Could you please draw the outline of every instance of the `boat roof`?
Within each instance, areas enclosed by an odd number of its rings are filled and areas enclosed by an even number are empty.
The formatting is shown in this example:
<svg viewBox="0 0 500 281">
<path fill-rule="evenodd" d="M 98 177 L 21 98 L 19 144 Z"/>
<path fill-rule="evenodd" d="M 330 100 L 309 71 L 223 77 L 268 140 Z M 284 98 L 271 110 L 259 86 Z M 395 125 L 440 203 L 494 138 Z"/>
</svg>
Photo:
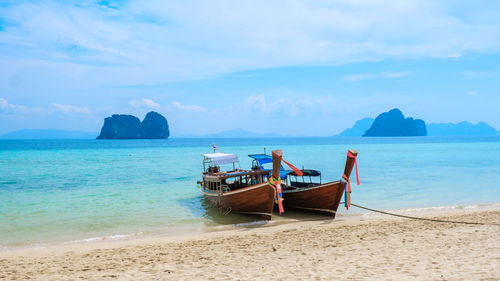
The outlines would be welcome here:
<svg viewBox="0 0 500 281">
<path fill-rule="evenodd" d="M 307 169 L 302 169 L 303 176 L 307 176 L 316 177 L 321 175 L 321 172 L 317 170 Z M 295 173 L 294 174 L 295 176 Z"/>
<path fill-rule="evenodd" d="M 259 170 L 234 170 L 236 171 L 222 172 L 221 172 L 209 174 L 208 173 L 203 175 L 204 178 L 213 179 L 217 178 L 218 179 L 224 179 L 233 177 L 237 177 L 251 175 L 268 175 L 270 172 L 270 170 L 263 171 Z"/>
<path fill-rule="evenodd" d="M 249 157 L 254 159 L 258 161 L 259 165 L 261 165 L 272 162 L 272 156 L 264 154 L 250 154 Z"/>
<path fill-rule="evenodd" d="M 270 169 L 264 169 L 263 164 L 270 163 L 272 162 L 272 156 L 264 154 L 252 154 L 247 156 L 257 161 L 259 163 L 258 164 L 263 171 L 270 171 Z M 281 179 L 285 179 L 287 176 L 289 174 L 293 172 L 292 170 L 285 170 L 281 164 L 280 166 L 280 177 Z"/>
<path fill-rule="evenodd" d="M 209 161 L 213 164 L 220 165 L 225 164 L 229 164 L 233 163 L 238 162 L 238 158 L 236 154 L 232 154 L 217 152 L 215 153 L 211 153 L 203 154 L 204 158 Z"/>
<path fill-rule="evenodd" d="M 261 166 L 261 170 L 263 168 L 262 165 L 268 163 L 272 162 L 272 156 L 264 154 L 252 154 L 247 156 L 257 161 L 259 166 Z M 317 170 L 308 169 L 307 169 L 300 170 L 303 172 L 303 176 L 309 176 L 316 177 L 321 175 L 321 172 Z M 282 165 L 280 168 L 280 174 L 281 178 L 285 178 L 288 174 L 296 175 L 294 171 L 289 170 L 285 170 Z"/>
</svg>

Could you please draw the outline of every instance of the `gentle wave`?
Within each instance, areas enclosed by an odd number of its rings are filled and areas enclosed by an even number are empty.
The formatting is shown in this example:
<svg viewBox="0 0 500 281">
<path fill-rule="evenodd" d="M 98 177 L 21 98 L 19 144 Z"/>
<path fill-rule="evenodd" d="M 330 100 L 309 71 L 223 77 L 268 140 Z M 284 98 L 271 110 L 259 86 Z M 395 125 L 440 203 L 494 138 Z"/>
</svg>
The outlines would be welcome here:
<svg viewBox="0 0 500 281">
<path fill-rule="evenodd" d="M 64 244 L 75 244 L 89 242 L 103 241 L 110 240 L 119 240 L 132 237 L 136 237 L 140 236 L 144 234 L 144 232 L 137 232 L 139 233 L 125 234 L 119 234 L 104 236 L 87 238 L 83 239 L 68 241 L 69 242 L 64 242 Z"/>
<path fill-rule="evenodd" d="M 442 206 L 438 206 L 417 208 L 395 209 L 380 210 L 389 213 L 410 215 L 411 214 L 424 214 L 431 213 L 442 214 L 447 212 L 445 211 L 455 212 L 453 211 L 467 210 L 471 210 L 475 209 L 480 210 L 496 210 L 500 209 L 500 203 L 494 203 L 490 204 L 476 204 L 463 206 L 459 205 Z M 385 216 L 385 214 L 381 214 L 376 212 L 369 211 L 361 214 L 364 216 L 371 216 L 375 215 L 379 216 Z"/>
</svg>

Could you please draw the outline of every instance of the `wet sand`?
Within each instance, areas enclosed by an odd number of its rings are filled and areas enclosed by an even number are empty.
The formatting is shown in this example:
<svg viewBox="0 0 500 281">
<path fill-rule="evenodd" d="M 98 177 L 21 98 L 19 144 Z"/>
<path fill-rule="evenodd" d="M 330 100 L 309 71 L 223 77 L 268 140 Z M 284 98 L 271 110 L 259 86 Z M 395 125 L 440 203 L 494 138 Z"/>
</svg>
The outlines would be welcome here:
<svg viewBox="0 0 500 281">
<path fill-rule="evenodd" d="M 313 221 L 304 221 L 281 224 L 269 224 L 223 231 L 170 237 L 153 237 L 122 241 L 106 241 L 45 247 L 36 249 L 19 249 L 0 252 L 0 280 L 72 280 L 76 279 L 95 280 L 117 279 L 125 280 L 331 280 L 500 280 L 500 225 L 475 225 L 440 223 L 373 215 L 352 217 L 340 216 L 333 220 L 325 218 Z M 493 223 L 500 224 L 500 208 L 485 210 L 462 210 L 449 213 L 426 214 L 427 217 L 448 220 Z"/>
</svg>

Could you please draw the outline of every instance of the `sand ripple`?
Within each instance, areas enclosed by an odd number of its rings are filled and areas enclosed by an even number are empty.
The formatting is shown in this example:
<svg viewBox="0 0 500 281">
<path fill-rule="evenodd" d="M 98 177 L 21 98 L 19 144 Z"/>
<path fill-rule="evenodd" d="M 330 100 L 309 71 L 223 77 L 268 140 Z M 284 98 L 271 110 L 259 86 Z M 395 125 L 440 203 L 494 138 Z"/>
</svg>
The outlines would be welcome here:
<svg viewBox="0 0 500 281">
<path fill-rule="evenodd" d="M 436 223 L 392 218 L 345 220 L 339 218 L 335 220 L 312 221 L 269 226 L 264 226 L 212 233 L 187 237 L 148 239 L 115 243 L 78 246 L 74 245 L 58 249 L 50 248 L 19 252 L 3 253 L 0 259 L 0 279 L 13 280 L 73 280 L 77 279 L 96 280 L 116 279 L 125 280 L 292 280 L 455 280 L 500 280 L 500 227 Z M 468 221 L 500 222 L 500 210 L 487 211 L 471 211 L 437 218 Z"/>
</svg>

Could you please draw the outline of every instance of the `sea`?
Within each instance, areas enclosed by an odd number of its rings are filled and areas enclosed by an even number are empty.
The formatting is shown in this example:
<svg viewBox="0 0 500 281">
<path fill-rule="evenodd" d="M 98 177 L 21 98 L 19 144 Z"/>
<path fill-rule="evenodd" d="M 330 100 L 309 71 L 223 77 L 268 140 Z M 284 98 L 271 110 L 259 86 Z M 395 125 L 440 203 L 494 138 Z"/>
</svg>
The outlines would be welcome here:
<svg viewBox="0 0 500 281">
<path fill-rule="evenodd" d="M 254 222 L 256 218 L 233 214 L 223 214 L 206 203 L 201 195 L 197 181 L 201 179 L 203 154 L 212 152 L 212 144 L 216 144 L 221 152 L 238 154 L 240 168 L 249 168 L 252 162 L 248 155 L 283 148 L 284 159 L 298 167 L 321 170 L 323 182 L 337 180 L 342 176 L 348 149 L 356 149 L 359 153 L 357 160 L 361 185 L 356 185 L 355 171 L 352 175 L 352 203 L 382 210 L 401 211 L 411 209 L 442 208 L 461 208 L 500 203 L 500 136 L 486 137 L 409 137 L 387 138 L 331 137 L 210 139 L 206 138 L 173 138 L 165 140 L 0 140 L 0 249 L 102 240 L 122 239 L 152 235 L 172 235 L 215 230 Z M 274 214 L 273 221 L 305 218 L 303 214 L 286 210 L 284 215 Z M 354 206 L 347 210 L 341 204 L 337 218 L 353 213 L 367 212 Z"/>
</svg>

